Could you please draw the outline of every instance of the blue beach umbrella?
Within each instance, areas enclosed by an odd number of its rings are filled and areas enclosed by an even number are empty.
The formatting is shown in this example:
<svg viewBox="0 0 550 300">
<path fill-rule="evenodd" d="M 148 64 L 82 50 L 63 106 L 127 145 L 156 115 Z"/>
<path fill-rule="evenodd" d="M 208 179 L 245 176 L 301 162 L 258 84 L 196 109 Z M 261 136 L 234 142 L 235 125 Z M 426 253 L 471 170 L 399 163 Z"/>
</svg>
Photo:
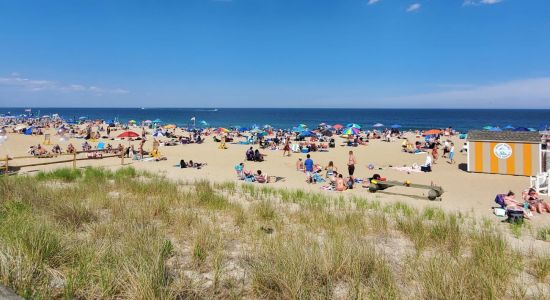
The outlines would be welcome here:
<svg viewBox="0 0 550 300">
<path fill-rule="evenodd" d="M 291 130 L 294 132 L 296 132 L 300 133 L 306 131 L 306 129 L 302 127 L 295 127 Z"/>
<path fill-rule="evenodd" d="M 204 120 L 201 120 L 199 123 L 201 125 L 206 126 L 210 125 Z"/>
<path fill-rule="evenodd" d="M 514 130 L 515 128 L 515 127 L 511 125 L 508 125 L 503 128 L 506 130 Z"/>
<path fill-rule="evenodd" d="M 371 127 L 379 128 L 380 127 L 384 127 L 384 124 L 380 123 L 377 123 L 375 124 Z"/>
<path fill-rule="evenodd" d="M 157 118 L 157 119 L 154 120 L 153 123 L 162 123 L 162 121 L 161 120 Z"/>
<path fill-rule="evenodd" d="M 525 127 L 518 127 L 516 128 L 512 131 L 525 132 L 529 131 L 529 129 Z"/>
<path fill-rule="evenodd" d="M 402 126 L 398 124 L 391 125 L 391 128 L 394 129 L 398 129 L 402 127 Z"/>
<path fill-rule="evenodd" d="M 503 130 L 498 127 L 491 127 L 493 128 L 489 129 L 489 131 L 498 132 L 502 131 Z"/>
<path fill-rule="evenodd" d="M 361 126 L 355 123 L 350 123 L 345 126 L 348 128 L 354 128 L 361 129 Z"/>
<path fill-rule="evenodd" d="M 300 133 L 300 136 L 304 137 L 308 137 L 315 136 L 315 133 L 311 131 L 304 131 Z"/>
<path fill-rule="evenodd" d="M 534 132 L 538 130 L 534 128 L 528 128 L 529 131 Z"/>
</svg>

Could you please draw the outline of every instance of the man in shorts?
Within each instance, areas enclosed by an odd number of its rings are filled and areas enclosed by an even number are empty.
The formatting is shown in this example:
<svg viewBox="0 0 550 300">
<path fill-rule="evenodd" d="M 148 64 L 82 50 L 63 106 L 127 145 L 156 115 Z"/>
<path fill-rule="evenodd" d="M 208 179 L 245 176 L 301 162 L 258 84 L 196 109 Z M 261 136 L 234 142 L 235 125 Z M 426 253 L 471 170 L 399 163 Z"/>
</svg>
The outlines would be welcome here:
<svg viewBox="0 0 550 300">
<path fill-rule="evenodd" d="M 308 183 L 311 183 L 312 181 L 313 171 L 314 163 L 312 159 L 310 158 L 310 154 L 307 154 L 307 158 L 304 162 L 305 169 L 306 173 L 306 179 Z"/>
<path fill-rule="evenodd" d="M 354 174 L 356 161 L 355 157 L 353 153 L 353 151 L 349 151 L 348 164 L 347 162 L 348 168 L 348 173 L 351 178 L 354 179 L 353 174 Z"/>
</svg>

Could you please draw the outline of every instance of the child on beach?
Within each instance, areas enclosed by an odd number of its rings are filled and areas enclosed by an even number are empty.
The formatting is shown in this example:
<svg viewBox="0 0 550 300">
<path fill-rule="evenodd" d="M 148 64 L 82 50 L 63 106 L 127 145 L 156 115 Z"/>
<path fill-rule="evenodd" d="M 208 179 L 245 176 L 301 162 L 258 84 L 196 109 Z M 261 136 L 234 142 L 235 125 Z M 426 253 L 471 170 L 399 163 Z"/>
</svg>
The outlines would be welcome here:
<svg viewBox="0 0 550 300">
<path fill-rule="evenodd" d="M 454 144 L 455 143 L 451 143 L 449 153 L 449 159 L 451 164 L 454 164 L 455 163 L 454 158 L 455 151 Z"/>
<path fill-rule="evenodd" d="M 297 162 L 296 163 L 296 170 L 302 172 L 306 171 L 305 170 L 304 164 L 302 160 L 302 158 L 298 158 Z"/>
</svg>

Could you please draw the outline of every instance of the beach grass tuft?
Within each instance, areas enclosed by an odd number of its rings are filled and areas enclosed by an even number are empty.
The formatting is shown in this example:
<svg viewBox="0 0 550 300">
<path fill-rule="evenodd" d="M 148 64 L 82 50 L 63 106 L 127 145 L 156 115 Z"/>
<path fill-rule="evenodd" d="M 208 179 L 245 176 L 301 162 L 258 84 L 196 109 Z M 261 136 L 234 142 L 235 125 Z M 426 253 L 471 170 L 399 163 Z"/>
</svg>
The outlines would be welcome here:
<svg viewBox="0 0 550 300">
<path fill-rule="evenodd" d="M 27 299 L 238 299 L 242 298 L 281 299 L 319 298 L 390 299 L 412 298 L 447 299 L 549 298 L 550 291 L 537 288 L 550 280 L 550 259 L 547 252 L 522 253 L 507 241 L 514 235 L 504 225 L 431 207 L 419 210 L 401 202 L 387 204 L 365 197 L 333 197 L 327 194 L 230 182 L 212 183 L 205 181 L 178 183 L 161 176 L 125 168 L 114 170 L 98 168 L 82 168 L 41 172 L 33 176 L 0 177 L 0 282 Z M 521 231 L 522 236 L 548 241 L 550 234 L 548 228 Z"/>
</svg>

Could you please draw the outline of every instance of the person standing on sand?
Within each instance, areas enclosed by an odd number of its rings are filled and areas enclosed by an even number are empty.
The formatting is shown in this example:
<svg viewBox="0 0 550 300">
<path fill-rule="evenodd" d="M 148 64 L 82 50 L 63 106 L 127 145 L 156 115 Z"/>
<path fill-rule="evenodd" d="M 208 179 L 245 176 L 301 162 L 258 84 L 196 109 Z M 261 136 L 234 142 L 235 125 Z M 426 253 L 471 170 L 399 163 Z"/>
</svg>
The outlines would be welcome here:
<svg viewBox="0 0 550 300">
<path fill-rule="evenodd" d="M 312 183 L 313 170 L 314 164 L 313 160 L 311 158 L 310 154 L 307 154 L 307 158 L 304 163 L 306 174 L 306 179 L 308 183 Z"/>
<path fill-rule="evenodd" d="M 455 163 L 454 158 L 455 151 L 454 144 L 455 143 L 451 143 L 450 147 L 449 154 L 450 163 L 453 164 Z"/>
<path fill-rule="evenodd" d="M 438 152 L 437 145 L 434 145 L 434 148 L 432 150 L 433 164 L 437 164 L 436 163 L 438 156 Z"/>
<path fill-rule="evenodd" d="M 285 139 L 285 143 L 283 151 L 283 158 L 287 152 L 288 153 L 287 157 L 288 156 L 292 155 L 290 153 L 290 148 L 289 139 L 287 139 L 289 138 Z"/>
<path fill-rule="evenodd" d="M 354 179 L 353 175 L 354 175 L 356 161 L 355 157 L 353 153 L 353 151 L 349 151 L 348 164 L 347 162 L 348 168 L 348 173 L 351 178 Z"/>
</svg>

